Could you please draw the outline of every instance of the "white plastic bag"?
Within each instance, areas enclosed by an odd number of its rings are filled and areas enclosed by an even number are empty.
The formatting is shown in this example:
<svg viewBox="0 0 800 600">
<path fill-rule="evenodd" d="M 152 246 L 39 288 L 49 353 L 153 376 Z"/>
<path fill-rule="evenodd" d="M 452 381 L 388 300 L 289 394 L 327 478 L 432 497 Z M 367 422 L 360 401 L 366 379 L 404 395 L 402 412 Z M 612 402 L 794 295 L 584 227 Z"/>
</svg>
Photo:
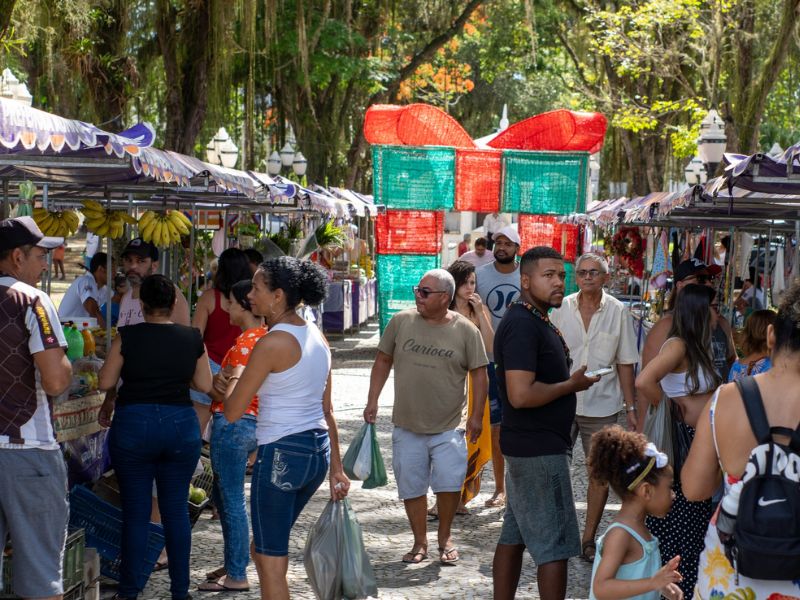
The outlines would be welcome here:
<svg viewBox="0 0 800 600">
<path fill-rule="evenodd" d="M 357 457 L 353 467 L 353 471 L 357 479 L 362 480 L 366 480 L 369 476 L 371 472 L 372 462 L 372 439 L 370 429 L 373 425 L 367 423 L 367 429 L 361 443 Z"/>
</svg>

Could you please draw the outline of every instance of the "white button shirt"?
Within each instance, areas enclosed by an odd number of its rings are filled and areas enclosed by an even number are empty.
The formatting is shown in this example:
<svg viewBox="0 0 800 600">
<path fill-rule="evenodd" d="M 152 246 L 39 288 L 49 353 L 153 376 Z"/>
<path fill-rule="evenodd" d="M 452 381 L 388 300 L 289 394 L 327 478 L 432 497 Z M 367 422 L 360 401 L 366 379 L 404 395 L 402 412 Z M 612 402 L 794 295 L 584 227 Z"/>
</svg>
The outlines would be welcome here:
<svg viewBox="0 0 800 600">
<path fill-rule="evenodd" d="M 578 307 L 578 296 L 580 292 L 565 297 L 560 308 L 552 310 L 549 317 L 561 332 L 569 348 L 572 361 L 571 373 L 584 365 L 590 370 L 609 366 L 635 364 L 640 360 L 631 316 L 627 308 L 617 299 L 603 291 L 600 307 L 591 318 L 588 332 L 585 328 Z M 604 376 L 590 388 L 577 394 L 577 415 L 591 417 L 606 417 L 617 413 L 623 408 L 623 398 L 616 367 L 613 372 Z"/>
</svg>

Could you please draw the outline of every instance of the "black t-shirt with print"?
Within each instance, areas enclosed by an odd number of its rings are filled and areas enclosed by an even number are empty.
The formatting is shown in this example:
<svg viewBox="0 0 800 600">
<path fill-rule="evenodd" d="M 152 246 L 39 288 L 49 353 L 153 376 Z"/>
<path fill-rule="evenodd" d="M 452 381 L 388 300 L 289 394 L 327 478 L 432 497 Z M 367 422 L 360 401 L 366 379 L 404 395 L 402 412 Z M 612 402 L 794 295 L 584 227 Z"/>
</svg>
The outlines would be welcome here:
<svg viewBox="0 0 800 600">
<path fill-rule="evenodd" d="M 505 377 L 506 370 L 535 371 L 537 381 L 549 384 L 565 381 L 570 375 L 565 352 L 557 334 L 544 322 L 530 313 L 524 306 L 516 304 L 510 307 L 504 316 L 495 334 L 494 351 L 499 392 L 503 407 L 500 441 L 502 453 L 507 456 L 528 457 L 561 454 L 566 454 L 571 446 L 570 433 L 576 410 L 576 395 L 572 393 L 561 397 L 541 407 L 516 409 L 508 401 Z"/>
</svg>

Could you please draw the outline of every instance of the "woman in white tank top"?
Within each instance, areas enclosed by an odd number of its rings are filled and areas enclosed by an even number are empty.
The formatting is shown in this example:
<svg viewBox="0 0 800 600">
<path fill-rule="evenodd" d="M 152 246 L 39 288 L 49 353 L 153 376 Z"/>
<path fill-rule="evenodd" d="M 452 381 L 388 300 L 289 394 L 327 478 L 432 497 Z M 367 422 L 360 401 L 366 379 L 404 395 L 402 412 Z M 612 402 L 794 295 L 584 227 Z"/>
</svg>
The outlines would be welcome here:
<svg viewBox="0 0 800 600">
<path fill-rule="evenodd" d="M 255 313 L 265 317 L 270 331 L 256 345 L 245 369 L 219 375 L 235 386 L 225 405 L 225 418 L 232 423 L 241 417 L 255 394 L 259 396 L 259 412 L 257 424 L 258 457 L 253 470 L 251 486 L 251 508 L 254 556 L 259 576 L 262 599 L 284 600 L 290 597 L 286 577 L 288 565 L 288 544 L 291 528 L 304 507 L 330 471 L 331 498 L 340 500 L 348 493 L 349 481 L 343 472 L 339 450 L 338 435 L 331 402 L 330 349 L 317 326 L 302 319 L 296 312 L 298 304 L 317 305 L 325 298 L 328 277 L 316 264 L 287 257 L 280 257 L 263 262 L 253 278 L 253 289 L 248 297 Z"/>
<path fill-rule="evenodd" d="M 691 284 L 684 287 L 680 292 L 668 338 L 657 355 L 643 368 L 636 381 L 637 392 L 655 406 L 662 401 L 673 402 L 673 428 L 685 440 L 692 440 L 698 418 L 710 396 L 721 383 L 721 379 L 714 367 L 711 344 L 711 334 L 716 316 L 711 309 L 711 301 L 714 295 L 713 289 L 703 285 Z M 647 517 L 647 527 L 659 540 L 664 564 L 676 555 L 681 555 L 679 570 L 684 579 L 679 585 L 687 598 L 691 596 L 696 581 L 698 564 L 707 525 L 712 513 L 711 499 L 690 503 L 683 494 L 679 478 L 680 464 L 675 464 L 676 474 L 673 486 L 675 500 L 671 509 L 665 518 Z M 662 399 L 662 391 L 669 399 Z"/>
</svg>

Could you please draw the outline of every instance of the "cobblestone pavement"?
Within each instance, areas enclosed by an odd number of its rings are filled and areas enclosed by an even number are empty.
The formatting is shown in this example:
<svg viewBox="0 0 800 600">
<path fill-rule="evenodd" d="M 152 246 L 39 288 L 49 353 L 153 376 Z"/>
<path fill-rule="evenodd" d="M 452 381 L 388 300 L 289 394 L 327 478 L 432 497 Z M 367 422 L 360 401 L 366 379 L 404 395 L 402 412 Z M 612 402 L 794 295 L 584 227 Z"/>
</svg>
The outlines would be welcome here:
<svg viewBox="0 0 800 600">
<path fill-rule="evenodd" d="M 377 576 L 380 599 L 487 599 L 492 597 L 491 563 L 502 520 L 503 509 L 482 507 L 494 488 L 490 465 L 483 470 L 483 492 L 470 504 L 471 515 L 456 517 L 453 529 L 454 540 L 462 558 L 456 566 L 443 566 L 434 558 L 436 543 L 435 522 L 429 522 L 429 545 L 434 551 L 432 558 L 417 565 L 402 564 L 399 559 L 411 548 L 412 538 L 402 503 L 398 500 L 391 470 L 391 408 L 393 397 L 392 382 L 390 378 L 381 397 L 378 424 L 378 433 L 389 476 L 389 485 L 380 489 L 362 490 L 360 482 L 353 482 L 350 498 L 363 530 L 364 540 Z M 378 339 L 377 326 L 371 325 L 359 334 L 331 339 L 334 352 L 334 404 L 339 424 L 343 453 L 362 423 L 361 413 L 366 402 L 370 371 Z M 327 485 L 323 485 L 307 506 L 294 528 L 290 542 L 289 582 L 293 598 L 313 599 L 314 595 L 308 584 L 302 560 L 303 547 L 308 533 L 328 500 Z M 196 585 L 203 581 L 204 573 L 222 564 L 222 537 L 219 522 L 211 520 L 206 511 L 194 529 L 191 568 L 193 584 L 191 591 L 195 598 L 221 595 L 196 591 Z M 591 565 L 575 557 L 569 561 L 568 598 L 587 598 Z M 586 485 L 583 452 L 577 443 L 572 478 L 579 522 L 583 525 Z M 538 598 L 534 564 L 526 553 L 517 598 Z M 140 599 L 169 599 L 169 576 L 163 571 L 154 574 Z M 259 599 L 258 579 L 252 562 L 247 569 L 251 592 L 236 594 L 237 600 Z M 610 517 L 618 507 L 618 500 L 611 498 L 599 531 L 604 530 Z"/>
</svg>

